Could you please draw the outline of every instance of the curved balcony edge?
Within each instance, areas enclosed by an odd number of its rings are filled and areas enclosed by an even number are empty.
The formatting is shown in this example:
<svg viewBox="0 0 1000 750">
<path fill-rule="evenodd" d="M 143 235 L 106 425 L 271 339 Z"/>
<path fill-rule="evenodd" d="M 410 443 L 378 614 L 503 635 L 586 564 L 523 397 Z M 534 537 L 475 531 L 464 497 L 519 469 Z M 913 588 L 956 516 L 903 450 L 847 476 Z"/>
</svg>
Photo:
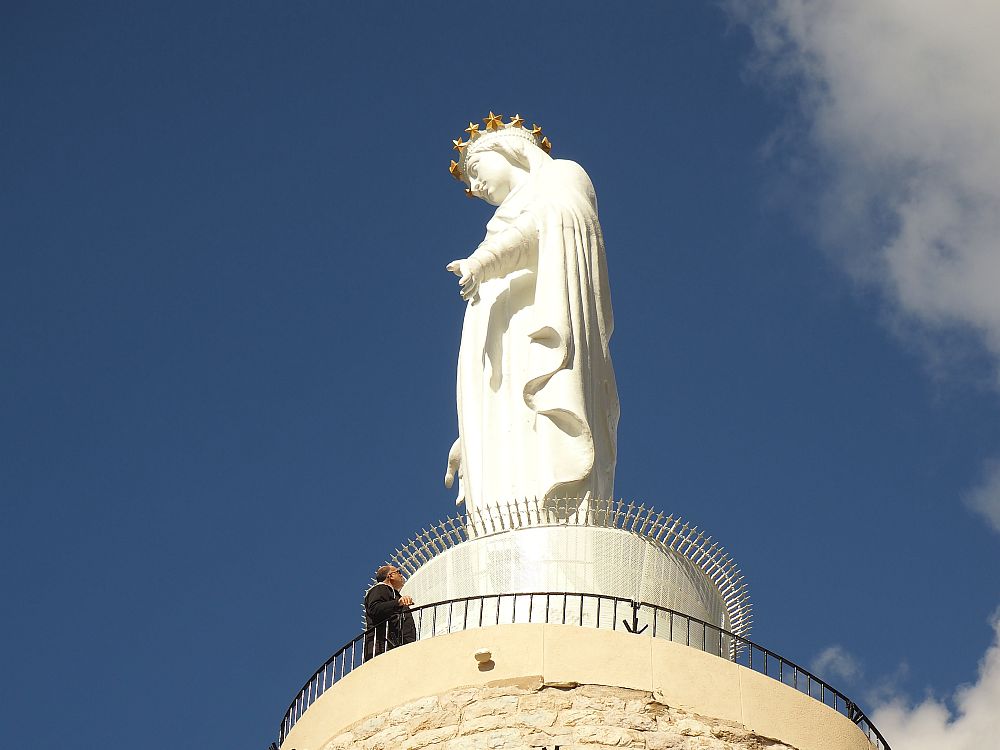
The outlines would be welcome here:
<svg viewBox="0 0 1000 750">
<path fill-rule="evenodd" d="M 411 608 L 417 640 L 421 641 L 443 635 L 504 625 L 525 624 L 562 625 L 613 631 L 655 639 L 663 639 L 708 653 L 782 683 L 838 712 L 856 725 L 876 750 L 890 750 L 888 743 L 857 704 L 840 691 L 796 663 L 744 637 L 685 614 L 652 604 L 603 595 L 557 592 L 535 592 L 460 598 Z M 278 745 L 282 744 L 292 729 L 313 703 L 344 677 L 399 645 L 393 639 L 393 621 L 356 635 L 321 665 L 296 694 L 284 715 L 279 729 Z"/>
</svg>

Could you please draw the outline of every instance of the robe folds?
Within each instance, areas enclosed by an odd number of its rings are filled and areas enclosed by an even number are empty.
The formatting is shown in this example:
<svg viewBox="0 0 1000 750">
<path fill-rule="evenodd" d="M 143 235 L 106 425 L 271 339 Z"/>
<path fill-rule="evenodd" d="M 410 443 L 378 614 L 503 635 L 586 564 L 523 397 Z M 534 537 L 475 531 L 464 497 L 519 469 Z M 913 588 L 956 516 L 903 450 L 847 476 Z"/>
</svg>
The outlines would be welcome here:
<svg viewBox="0 0 1000 750">
<path fill-rule="evenodd" d="M 603 239 L 598 219 L 596 195 L 589 177 L 577 163 L 548 159 L 507 196 L 487 225 L 486 238 L 471 258 L 482 264 L 484 281 L 465 311 L 458 365 L 457 396 L 461 461 L 461 490 L 468 511 L 527 498 L 550 500 L 557 498 L 610 499 L 613 493 L 619 401 L 608 345 L 614 327 Z"/>
</svg>

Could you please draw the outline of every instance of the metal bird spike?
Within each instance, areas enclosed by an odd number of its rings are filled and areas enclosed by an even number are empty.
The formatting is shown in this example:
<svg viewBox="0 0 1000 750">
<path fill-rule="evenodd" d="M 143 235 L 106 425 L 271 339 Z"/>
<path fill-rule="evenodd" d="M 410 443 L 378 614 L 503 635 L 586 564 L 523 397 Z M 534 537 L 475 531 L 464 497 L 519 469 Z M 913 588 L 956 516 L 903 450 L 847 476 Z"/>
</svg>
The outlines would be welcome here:
<svg viewBox="0 0 1000 750">
<path fill-rule="evenodd" d="M 446 550 L 454 546 L 454 541 L 451 536 L 451 530 L 447 523 L 448 519 L 445 520 L 436 525 L 436 532 L 439 544 Z"/>
<path fill-rule="evenodd" d="M 676 536 L 678 527 L 683 520 L 679 517 L 674 519 L 672 524 L 666 530 L 661 543 L 671 549 Z"/>
<path fill-rule="evenodd" d="M 631 517 L 631 514 L 634 508 L 634 503 L 630 501 L 625 507 L 625 514 L 619 525 L 618 523 L 618 528 L 624 529 L 626 528 Z"/>
<path fill-rule="evenodd" d="M 705 575 L 714 581 L 714 575 L 720 569 L 721 560 L 726 550 L 720 547 L 717 549 L 713 550 L 711 558 L 708 563 L 704 568 Z"/>
<path fill-rule="evenodd" d="M 420 533 L 417 538 L 420 543 L 421 550 L 427 553 L 431 548 L 432 536 L 428 530 L 422 528 Z M 435 555 L 431 554 L 431 558 Z"/>
<path fill-rule="evenodd" d="M 486 535 L 488 533 L 485 521 L 482 514 L 481 510 L 478 506 L 474 509 L 478 517 L 483 530 L 483 535 Z"/>
<path fill-rule="evenodd" d="M 734 585 L 723 597 L 724 601 L 729 602 L 736 600 L 743 596 L 746 592 L 746 583 L 741 586 L 737 587 Z"/>
<path fill-rule="evenodd" d="M 655 538 L 656 531 L 661 523 L 663 518 L 663 512 L 658 512 L 654 515 L 650 514 L 648 526 L 644 526 L 641 533 L 646 537 L 650 539 Z"/>
<path fill-rule="evenodd" d="M 700 566 L 700 561 L 704 558 L 707 553 L 706 549 L 706 545 L 711 539 L 710 535 L 703 538 L 698 546 L 689 557 L 693 561 Z"/>
<path fill-rule="evenodd" d="M 693 528 L 688 528 L 686 524 L 683 530 L 683 532 L 676 537 L 674 548 L 678 553 L 683 554 L 683 550 L 690 546 L 691 539 L 695 529 Z"/>
<path fill-rule="evenodd" d="M 702 565 L 703 561 L 707 564 L 713 562 L 718 548 L 718 542 L 713 542 L 710 547 L 706 548 L 703 553 L 698 559 L 697 564 Z M 712 538 L 706 539 L 706 543 Z"/>
<path fill-rule="evenodd" d="M 501 524 L 502 530 L 507 531 L 513 528 L 512 524 L 509 524 L 509 506 L 505 503 L 498 501 L 494 504 L 494 509 Z M 505 511 L 507 514 L 507 519 L 505 522 Z"/>
<path fill-rule="evenodd" d="M 509 508 L 508 504 L 501 504 L 498 500 L 495 505 L 495 510 L 500 521 L 503 531 L 512 530 L 513 526 L 514 525 L 506 523 L 504 515 L 506 510 L 508 523 L 510 519 Z"/>
<path fill-rule="evenodd" d="M 710 576 L 712 582 L 718 586 L 722 586 L 722 581 L 727 578 L 728 570 L 724 567 L 720 567 L 716 572 Z"/>
<path fill-rule="evenodd" d="M 651 512 L 648 518 L 648 523 L 644 524 L 640 531 L 640 535 L 646 536 L 655 528 L 657 523 L 662 519 L 662 512 L 657 512 L 654 517 Z"/>
<path fill-rule="evenodd" d="M 720 575 L 724 574 L 728 567 L 732 561 L 728 552 L 723 550 L 723 554 L 717 561 L 718 571 Z"/>
<path fill-rule="evenodd" d="M 677 550 L 680 554 L 685 554 L 686 550 L 690 549 L 694 540 L 696 537 L 697 527 L 691 527 L 686 533 L 682 539 L 678 541 Z"/>
<path fill-rule="evenodd" d="M 629 530 L 634 532 L 638 522 L 645 510 L 644 504 L 640 504 L 636 510 L 636 513 Z"/>
<path fill-rule="evenodd" d="M 462 519 L 458 518 L 455 518 L 455 524 L 461 541 L 466 541 L 472 538 L 469 525 L 467 522 L 468 516 L 465 516 L 466 523 L 461 523 Z"/>
<path fill-rule="evenodd" d="M 607 527 L 611 519 L 611 515 L 614 501 L 612 497 L 610 497 L 606 500 L 601 502 L 595 510 L 594 525 L 598 526 Z"/>
<path fill-rule="evenodd" d="M 731 580 L 727 580 L 717 584 L 724 601 L 729 602 L 745 596 L 745 592 L 741 591 L 740 587 L 737 582 Z"/>
<path fill-rule="evenodd" d="M 418 558 L 421 564 L 425 563 L 429 559 L 426 555 L 423 548 L 423 543 L 420 542 L 420 538 L 418 534 L 418 536 L 414 541 L 414 557 Z"/>
<path fill-rule="evenodd" d="M 595 517 L 595 524 L 604 527 L 610 527 L 613 515 L 614 502 L 615 502 L 613 497 L 609 497 L 609 499 L 601 504 L 598 514 Z"/>
<path fill-rule="evenodd" d="M 453 517 L 446 519 L 444 524 L 444 528 L 448 542 L 451 547 L 455 546 L 463 541 L 462 536 L 457 526 Z"/>
<path fill-rule="evenodd" d="M 666 534 L 670 526 L 675 520 L 671 513 L 660 525 L 659 528 L 654 530 L 653 537 L 656 542 L 662 544 L 663 542 L 663 538 Z"/>
<path fill-rule="evenodd" d="M 611 527 L 617 528 L 619 524 L 618 523 L 619 518 L 624 507 L 624 499 L 619 499 L 614 502 L 614 516 L 609 525 Z"/>
<path fill-rule="evenodd" d="M 486 525 L 486 519 L 483 515 L 483 510 L 477 506 L 476 509 L 476 515 L 479 519 L 479 525 L 483 531 L 482 536 L 486 536 L 490 534 L 490 529 Z"/>
<path fill-rule="evenodd" d="M 598 500 L 589 507 L 588 512 L 588 524 L 592 526 L 598 527 L 605 526 L 606 520 L 608 504 L 608 500 Z"/>
<path fill-rule="evenodd" d="M 403 546 L 401 554 L 403 555 L 408 559 L 412 559 L 413 555 L 414 555 L 416 550 L 416 545 L 412 539 L 406 542 Z"/>
<path fill-rule="evenodd" d="M 688 540 L 683 552 L 690 560 L 691 557 L 691 550 L 704 538 L 704 534 L 695 527 L 691 531 L 689 535 Z"/>
<path fill-rule="evenodd" d="M 437 528 L 432 526 L 431 530 L 430 530 L 427 535 L 428 542 L 434 550 L 434 555 L 439 554 L 447 548 L 440 541 L 440 536 L 437 530 Z"/>
<path fill-rule="evenodd" d="M 532 497 L 536 516 L 537 517 L 538 525 L 546 525 L 548 522 L 549 512 L 544 502 L 544 498 L 540 498 L 536 495 Z"/>
<path fill-rule="evenodd" d="M 429 542 L 425 541 L 421 546 L 421 553 L 426 556 L 425 562 L 429 561 L 435 557 L 435 553 L 431 548 Z"/>
<path fill-rule="evenodd" d="M 641 506 L 642 514 L 641 518 L 634 527 L 637 533 L 641 533 L 643 528 L 647 526 L 653 514 L 653 510 L 652 506 L 649 507 Z"/>
<path fill-rule="evenodd" d="M 675 549 L 678 542 L 684 540 L 688 527 L 689 529 L 689 524 L 685 523 L 681 529 L 675 535 L 670 544 L 670 549 Z"/>
</svg>

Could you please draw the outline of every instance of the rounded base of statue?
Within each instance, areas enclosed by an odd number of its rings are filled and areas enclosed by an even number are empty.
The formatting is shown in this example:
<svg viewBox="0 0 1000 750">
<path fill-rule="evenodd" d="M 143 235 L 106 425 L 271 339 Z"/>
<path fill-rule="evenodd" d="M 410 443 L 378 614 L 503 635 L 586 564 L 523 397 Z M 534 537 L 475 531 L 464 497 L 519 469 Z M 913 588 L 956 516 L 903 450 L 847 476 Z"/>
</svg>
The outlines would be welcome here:
<svg viewBox="0 0 1000 750">
<path fill-rule="evenodd" d="M 478 610 L 472 613 L 462 604 L 463 629 L 471 617 L 486 621 L 496 617 L 498 622 L 557 622 L 604 627 L 612 620 L 625 619 L 629 602 L 643 602 L 686 615 L 742 637 L 749 636 L 751 608 L 747 586 L 731 557 L 710 537 L 679 518 L 620 501 L 554 501 L 526 500 L 477 510 L 473 517 L 465 513 L 432 527 L 399 549 L 389 562 L 404 571 L 408 579 L 403 590 L 418 606 L 437 602 L 442 613 L 424 611 L 420 630 L 430 635 L 457 626 L 455 612 L 459 602 L 476 599 Z M 653 625 L 640 619 L 636 626 Z"/>
</svg>

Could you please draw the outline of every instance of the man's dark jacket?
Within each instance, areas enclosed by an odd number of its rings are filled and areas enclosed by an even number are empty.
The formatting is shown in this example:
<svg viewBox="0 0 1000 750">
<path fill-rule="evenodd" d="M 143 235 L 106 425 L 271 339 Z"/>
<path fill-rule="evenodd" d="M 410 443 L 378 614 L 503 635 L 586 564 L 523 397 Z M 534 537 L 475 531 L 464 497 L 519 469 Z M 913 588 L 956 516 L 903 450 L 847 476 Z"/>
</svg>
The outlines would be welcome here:
<svg viewBox="0 0 1000 750">
<path fill-rule="evenodd" d="M 366 659 L 382 653 L 386 650 L 410 643 L 416 640 L 416 631 L 414 621 L 408 607 L 401 606 L 398 602 L 401 595 L 391 585 L 380 583 L 372 587 L 367 593 L 364 600 L 366 618 L 365 655 Z"/>
</svg>

